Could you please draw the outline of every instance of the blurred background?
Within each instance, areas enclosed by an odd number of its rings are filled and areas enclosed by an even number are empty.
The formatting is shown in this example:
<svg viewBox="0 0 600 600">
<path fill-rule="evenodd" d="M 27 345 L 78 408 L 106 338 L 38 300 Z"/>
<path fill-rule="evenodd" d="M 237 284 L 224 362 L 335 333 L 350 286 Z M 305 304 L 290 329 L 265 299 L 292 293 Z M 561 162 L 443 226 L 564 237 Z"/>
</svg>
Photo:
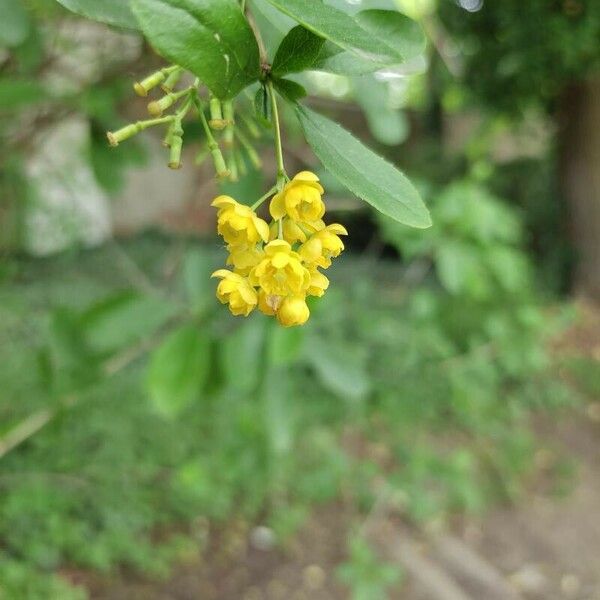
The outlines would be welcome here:
<svg viewBox="0 0 600 600">
<path fill-rule="evenodd" d="M 265 164 L 261 171 L 247 163 L 237 182 L 217 185 L 207 164 L 200 126 L 187 127 L 183 170 L 170 172 L 160 138 L 146 134 L 111 150 L 104 133 L 145 115 L 145 102 L 132 94 L 131 83 L 163 64 L 139 36 L 74 17 L 50 0 L 0 0 L 0 596 L 3 600 L 148 599 L 257 600 L 418 599 L 444 600 L 545 599 L 599 600 L 600 587 L 600 269 L 600 3 L 592 0 L 335 0 L 349 10 L 393 7 L 420 21 L 429 39 L 426 53 L 401 70 L 351 78 L 313 72 L 303 78 L 312 107 L 334 117 L 412 177 L 432 212 L 433 228 L 413 231 L 373 212 L 322 171 L 303 141 L 292 114 L 284 114 L 286 162 L 290 173 L 311 168 L 322 175 L 330 217 L 348 226 L 347 251 L 332 269 L 329 294 L 312 305 L 312 320 L 303 328 L 285 331 L 260 315 L 235 320 L 215 299 L 210 273 L 224 261 L 209 201 L 220 191 L 250 205 L 271 186 L 275 171 L 268 131 L 253 141 Z M 259 16 L 264 0 L 249 3 Z"/>
</svg>

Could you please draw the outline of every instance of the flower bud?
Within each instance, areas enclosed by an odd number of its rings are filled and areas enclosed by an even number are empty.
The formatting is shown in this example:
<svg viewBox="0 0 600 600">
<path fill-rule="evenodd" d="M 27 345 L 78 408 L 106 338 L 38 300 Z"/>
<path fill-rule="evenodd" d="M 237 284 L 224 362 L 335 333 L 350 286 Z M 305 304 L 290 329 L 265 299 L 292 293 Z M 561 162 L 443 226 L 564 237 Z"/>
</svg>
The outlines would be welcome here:
<svg viewBox="0 0 600 600">
<path fill-rule="evenodd" d="M 277 312 L 277 319 L 279 323 L 285 327 L 290 327 L 302 325 L 307 322 L 310 316 L 310 311 L 303 296 L 288 296 L 283 301 Z"/>
<path fill-rule="evenodd" d="M 162 70 L 154 73 L 150 75 L 144 79 L 140 82 L 134 83 L 134 90 L 138 96 L 146 97 L 151 90 L 162 83 L 165 79 L 165 74 Z"/>
</svg>

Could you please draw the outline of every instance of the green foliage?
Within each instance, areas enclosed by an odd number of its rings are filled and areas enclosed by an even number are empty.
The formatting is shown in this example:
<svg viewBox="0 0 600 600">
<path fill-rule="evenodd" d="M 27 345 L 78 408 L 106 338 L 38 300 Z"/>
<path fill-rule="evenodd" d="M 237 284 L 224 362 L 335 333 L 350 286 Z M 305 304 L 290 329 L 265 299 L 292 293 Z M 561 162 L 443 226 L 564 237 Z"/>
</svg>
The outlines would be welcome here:
<svg viewBox="0 0 600 600">
<path fill-rule="evenodd" d="M 469 94 L 495 109 L 513 114 L 534 105 L 553 109 L 566 86 L 593 73 L 600 63 L 600 4 L 596 2 L 549 2 L 545 0 L 534 0 L 524 3 L 516 0 L 486 3 L 484 10 L 468 13 L 452 2 L 440 2 L 440 15 L 452 35 L 456 37 L 464 51 L 466 60 L 464 82 Z"/>
<path fill-rule="evenodd" d="M 207 380 L 210 364 L 210 341 L 206 334 L 193 325 L 186 325 L 176 330 L 169 335 L 160 347 L 153 355 L 148 374 L 148 386 L 150 395 L 157 409 L 164 415 L 175 415 L 180 413 L 194 401 L 198 399 L 200 393 Z"/>
<path fill-rule="evenodd" d="M 363 58 L 367 58 L 381 65 L 400 63 L 403 57 L 396 48 L 388 44 L 385 39 L 373 35 L 373 31 L 362 26 L 360 22 L 345 12 L 323 3 L 314 2 L 308 5 L 302 0 L 267 0 L 274 6 L 316 35 L 332 42 L 341 48 Z"/>
<path fill-rule="evenodd" d="M 152 539 L 157 528 L 169 532 L 201 515 L 216 522 L 236 516 L 253 520 L 263 517 L 266 506 L 277 506 L 266 518 L 279 535 L 290 535 L 314 505 L 343 496 L 368 511 L 373 501 L 373 481 L 384 474 L 376 455 L 357 456 L 341 442 L 349 425 L 366 443 L 387 449 L 386 478 L 395 497 L 404 498 L 408 516 L 425 521 L 458 511 L 479 512 L 498 497 L 518 498 L 523 474 L 529 473 L 535 443 L 525 423 L 529 408 L 556 405 L 557 388 L 544 369 L 539 307 L 517 296 L 504 308 L 505 297 L 481 299 L 468 285 L 457 292 L 441 291 L 436 280 L 417 290 L 397 285 L 400 266 L 360 261 L 349 256 L 333 275 L 344 294 L 331 293 L 313 309 L 313 323 L 305 329 L 286 330 L 260 319 L 234 321 L 216 310 L 207 276 L 214 262 L 210 252 L 195 246 L 185 257 L 172 305 L 193 308 L 168 332 L 163 319 L 150 320 L 143 307 L 157 296 L 123 291 L 124 282 L 104 250 L 84 255 L 74 264 L 63 258 L 41 264 L 18 263 L 19 279 L 0 293 L 2 339 L 12 341 L 0 344 L 0 380 L 4 383 L 0 412 L 8 428 L 40 408 L 54 408 L 63 397 L 77 398 L 71 408 L 59 409 L 51 423 L 25 444 L 3 457 L 0 479 L 0 538 L 8 561 L 33 575 L 16 581 L 14 598 L 28 598 L 26 585 L 55 586 L 45 574 L 66 563 L 108 571 L 118 563 L 158 575 L 189 546 L 180 537 L 168 535 L 157 545 Z M 385 589 L 393 578 L 365 551 L 356 548 L 343 572 L 356 594 Z M 159 290 L 166 252 L 164 241 L 140 240 L 127 249 Z M 517 244 L 518 236 L 505 236 L 503 222 L 516 216 L 499 208 L 479 243 Z M 472 238 L 471 229 L 461 229 L 439 209 L 445 237 Z M 128 344 L 161 338 L 145 365 Z M 420 253 L 414 248 L 412 260 L 427 260 L 433 240 Z M 48 358 L 37 367 L 35 349 Z M 483 203 L 497 204 L 482 192 Z M 57 382 L 48 393 L 47 379 Z M 106 363 L 114 375 L 106 380 Z M 49 319 L 52 333 L 44 334 Z"/>
<path fill-rule="evenodd" d="M 350 588 L 352 600 L 371 600 L 375 598 L 385 598 L 389 588 L 397 584 L 402 578 L 402 571 L 394 564 L 381 562 L 369 545 L 365 540 L 359 537 L 354 537 L 350 542 L 349 555 L 348 560 L 337 569 L 337 577 Z"/>
<path fill-rule="evenodd" d="M 409 181 L 399 170 L 367 148 L 347 131 L 325 117 L 305 107 L 296 110 L 307 141 L 325 168 L 329 171 L 344 185 L 355 194 L 373 206 L 382 213 L 396 221 L 418 228 L 425 228 L 431 225 L 429 214 L 418 193 Z"/>
<path fill-rule="evenodd" d="M 75 13 L 87 18 L 113 25 L 130 29 L 138 29 L 139 27 L 136 19 L 131 11 L 130 0 L 103 0 L 99 2 L 96 0 L 56 0 L 66 8 Z"/>
<path fill-rule="evenodd" d="M 133 0 L 133 9 L 143 31 L 153 45 L 164 57 L 190 70 L 217 96 L 222 99 L 232 98 L 248 85 L 258 79 L 260 74 L 259 50 L 255 37 L 236 0 L 205 0 L 201 2 L 164 0 Z"/>
<path fill-rule="evenodd" d="M 298 25 L 291 30 L 282 41 L 278 48 L 273 61 L 272 72 L 275 77 L 308 69 L 313 65 L 326 39 L 317 36 L 300 25 Z"/>
</svg>

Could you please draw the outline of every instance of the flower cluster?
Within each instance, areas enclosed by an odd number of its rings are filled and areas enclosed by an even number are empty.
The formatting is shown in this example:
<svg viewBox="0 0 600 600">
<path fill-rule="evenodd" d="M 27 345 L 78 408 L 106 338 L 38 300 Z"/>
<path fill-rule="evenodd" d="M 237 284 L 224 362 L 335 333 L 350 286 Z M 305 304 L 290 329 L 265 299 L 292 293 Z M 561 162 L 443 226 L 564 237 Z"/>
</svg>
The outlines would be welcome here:
<svg viewBox="0 0 600 600">
<path fill-rule="evenodd" d="M 344 248 L 340 235 L 347 235 L 346 229 L 338 223 L 326 226 L 322 219 L 325 213 L 325 206 L 322 198 L 324 191 L 316 175 L 306 171 L 298 174 L 273 196 L 270 205 L 271 224 L 259 218 L 253 209 L 240 203 L 228 196 L 220 196 L 211 203 L 218 209 L 218 233 L 224 238 L 229 254 L 227 262 L 231 269 L 218 269 L 212 276 L 221 279 L 217 288 L 217 297 L 235 316 L 247 316 L 256 308 L 266 315 L 275 316 L 281 325 L 289 327 L 305 324 L 310 315 L 306 300 L 307 296 L 322 297 L 329 285 L 329 280 L 319 269 L 327 269 Z"/>
</svg>

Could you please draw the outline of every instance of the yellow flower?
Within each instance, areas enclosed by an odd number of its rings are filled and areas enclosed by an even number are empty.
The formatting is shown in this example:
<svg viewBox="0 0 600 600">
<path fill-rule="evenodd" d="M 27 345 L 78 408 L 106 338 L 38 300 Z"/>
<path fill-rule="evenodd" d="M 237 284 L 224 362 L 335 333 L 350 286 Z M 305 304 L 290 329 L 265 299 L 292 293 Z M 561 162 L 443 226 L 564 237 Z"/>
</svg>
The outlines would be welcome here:
<svg viewBox="0 0 600 600">
<path fill-rule="evenodd" d="M 276 315 L 278 309 L 281 304 L 283 297 L 275 295 L 268 295 L 265 291 L 261 289 L 258 294 L 258 307 L 260 311 L 264 314 L 268 316 L 272 316 Z"/>
<path fill-rule="evenodd" d="M 274 240 L 265 246 L 265 257 L 252 271 L 250 277 L 252 285 L 261 287 L 267 295 L 283 296 L 303 294 L 310 284 L 310 273 L 302 264 L 299 255 L 291 249 L 290 244 L 284 240 Z"/>
<path fill-rule="evenodd" d="M 229 247 L 230 252 L 226 264 L 233 266 L 234 272 L 245 276 L 249 275 L 250 271 L 264 258 L 264 252 L 258 245 L 248 246 L 244 245 L 240 246 L 233 245 Z"/>
<path fill-rule="evenodd" d="M 283 239 L 292 245 L 298 242 L 306 242 L 307 237 L 302 228 L 294 221 L 289 218 L 284 218 L 282 224 L 282 229 Z M 270 226 L 270 240 L 277 239 L 279 234 L 279 222 L 274 220 Z"/>
<path fill-rule="evenodd" d="M 347 235 L 347 231 L 341 224 L 333 224 L 323 228 L 312 235 L 299 249 L 299 253 L 303 261 L 310 264 L 314 264 L 323 268 L 328 268 L 332 262 L 332 258 L 339 256 L 344 249 L 344 245 L 339 235 Z"/>
<path fill-rule="evenodd" d="M 310 284 L 306 294 L 310 296 L 322 297 L 329 286 L 329 281 L 327 277 L 315 268 L 313 269 L 309 269 L 311 276 Z"/>
<path fill-rule="evenodd" d="M 213 206 L 218 208 L 218 232 L 229 245 L 253 245 L 261 241 L 267 242 L 269 237 L 269 228 L 266 222 L 258 217 L 250 207 L 240 204 L 231 197 L 222 195 L 216 198 L 212 203 Z"/>
<path fill-rule="evenodd" d="M 277 319 L 280 324 L 286 327 L 290 327 L 302 325 L 307 322 L 310 316 L 310 312 L 304 296 L 297 295 L 295 296 L 289 296 L 284 299 L 277 312 Z"/>
<path fill-rule="evenodd" d="M 316 221 L 322 218 L 325 212 L 325 206 L 322 199 L 324 191 L 317 176 L 313 173 L 305 171 L 296 175 L 293 180 L 287 183 L 282 191 L 275 195 L 270 205 L 270 212 L 272 217 L 277 220 L 287 215 L 296 222 L 309 222 Z"/>
<path fill-rule="evenodd" d="M 248 316 L 258 304 L 258 294 L 250 284 L 247 279 L 238 274 L 225 269 L 221 269 L 214 272 L 211 277 L 216 277 L 222 279 L 217 287 L 217 298 L 224 304 L 229 304 L 229 308 L 232 314 L 236 316 Z"/>
</svg>

